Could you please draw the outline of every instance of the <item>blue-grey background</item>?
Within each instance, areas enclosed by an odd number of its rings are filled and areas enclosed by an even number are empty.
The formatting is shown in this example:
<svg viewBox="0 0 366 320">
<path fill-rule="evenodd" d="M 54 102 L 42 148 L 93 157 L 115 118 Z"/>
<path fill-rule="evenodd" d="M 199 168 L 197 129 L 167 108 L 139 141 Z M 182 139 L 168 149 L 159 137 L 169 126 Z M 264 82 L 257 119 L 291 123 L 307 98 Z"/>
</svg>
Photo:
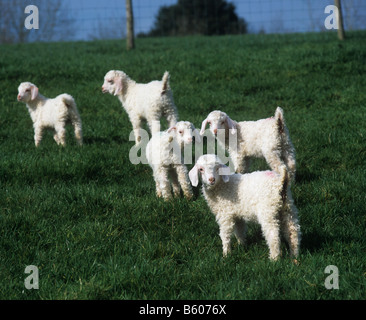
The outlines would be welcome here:
<svg viewBox="0 0 366 320">
<path fill-rule="evenodd" d="M 248 22 L 249 32 L 254 33 L 262 32 L 270 33 L 325 31 L 324 22 L 327 15 L 324 12 L 325 7 L 330 4 L 334 5 L 334 0 L 228 0 L 235 5 L 237 14 Z M 64 7 L 68 7 L 72 16 L 76 18 L 76 22 L 75 26 L 77 30 L 75 37 L 82 39 L 92 36 L 93 30 L 98 29 L 100 23 L 108 27 L 108 21 L 114 24 L 116 19 L 125 21 L 125 0 L 108 0 L 108 6 L 105 0 L 81 0 L 77 1 L 69 0 L 65 1 L 69 3 Z M 156 14 L 161 6 L 175 4 L 178 0 L 133 0 L 133 6 L 135 21 L 135 33 L 147 32 L 152 28 Z M 366 29 L 366 1 L 358 0 L 344 0 L 342 1 L 345 24 L 346 29 Z M 123 22 L 121 27 L 125 29 L 125 25 Z"/>
<path fill-rule="evenodd" d="M 61 41 L 107 39 L 116 39 L 126 37 L 126 23 L 125 0 L 0 0 L 0 43 L 43 41 Z M 237 15 L 247 21 L 249 33 L 267 33 L 320 32 L 327 31 L 323 24 L 328 15 L 324 12 L 326 5 L 334 5 L 334 0 L 227 0 L 235 5 Z M 147 33 L 152 29 L 157 13 L 162 6 L 177 4 L 177 0 L 132 0 L 133 5 L 135 33 L 138 37 L 142 33 Z M 366 29 L 366 0 L 342 0 L 342 9 L 346 31 Z M 24 21 L 27 16 L 24 12 L 24 8 L 31 3 L 39 7 L 39 18 L 40 30 L 25 30 Z M 57 14 L 51 12 L 56 9 Z M 210 0 L 206 0 L 209 5 Z"/>
</svg>

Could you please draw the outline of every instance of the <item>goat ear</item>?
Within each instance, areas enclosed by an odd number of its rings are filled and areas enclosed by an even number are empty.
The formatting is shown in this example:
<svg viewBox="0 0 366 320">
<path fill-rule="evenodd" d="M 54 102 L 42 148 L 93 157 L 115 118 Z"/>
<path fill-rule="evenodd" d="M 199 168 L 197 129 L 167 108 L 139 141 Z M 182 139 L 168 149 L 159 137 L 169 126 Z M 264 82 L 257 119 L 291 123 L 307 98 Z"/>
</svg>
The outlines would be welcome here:
<svg viewBox="0 0 366 320">
<path fill-rule="evenodd" d="M 176 126 L 174 126 L 170 127 L 167 131 L 169 133 L 174 130 L 176 130 Z"/>
<path fill-rule="evenodd" d="M 202 136 L 204 133 L 208 120 L 207 118 L 202 122 L 200 134 Z"/>
<path fill-rule="evenodd" d="M 230 168 L 225 165 L 221 164 L 219 170 L 219 174 L 221 177 L 224 183 L 227 183 L 229 181 L 230 177 Z"/>
<path fill-rule="evenodd" d="M 122 81 L 121 77 L 117 76 L 115 76 L 114 81 L 115 85 L 115 89 L 114 96 L 115 96 L 122 92 Z"/>
<path fill-rule="evenodd" d="M 38 95 L 39 90 L 37 86 L 33 85 L 31 87 L 31 100 L 34 100 Z"/>
<path fill-rule="evenodd" d="M 236 127 L 236 123 L 234 123 L 232 119 L 228 116 L 226 116 L 226 121 L 229 131 L 230 129 L 231 134 L 235 134 Z"/>
<path fill-rule="evenodd" d="M 189 171 L 189 178 L 191 182 L 192 186 L 196 187 L 198 184 L 198 169 L 196 165 Z"/>
</svg>

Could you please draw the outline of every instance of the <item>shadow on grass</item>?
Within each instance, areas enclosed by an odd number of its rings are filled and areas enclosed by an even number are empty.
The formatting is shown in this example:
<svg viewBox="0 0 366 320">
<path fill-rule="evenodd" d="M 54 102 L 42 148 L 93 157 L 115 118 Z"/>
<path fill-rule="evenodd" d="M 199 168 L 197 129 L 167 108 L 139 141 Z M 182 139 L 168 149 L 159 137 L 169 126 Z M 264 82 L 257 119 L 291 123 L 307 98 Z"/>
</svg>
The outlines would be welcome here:
<svg viewBox="0 0 366 320">
<path fill-rule="evenodd" d="M 325 248 L 325 243 L 328 243 L 332 241 L 331 237 L 325 235 L 318 231 L 312 231 L 310 232 L 306 232 L 306 233 L 302 235 L 301 246 L 301 251 L 309 251 L 310 253 L 314 253 L 320 251 Z"/>
<path fill-rule="evenodd" d="M 353 240 L 341 237 L 337 236 L 337 237 L 326 234 L 320 230 L 314 230 L 309 232 L 303 232 L 301 239 L 300 248 L 300 252 L 304 252 L 307 251 L 311 253 L 319 252 L 333 246 L 332 244 L 339 241 L 344 242 L 348 242 Z M 267 247 L 261 229 L 259 225 L 248 225 L 248 233 L 246 237 L 246 241 L 245 248 L 250 248 L 256 245 L 262 245 Z M 284 250 L 285 247 L 288 252 L 289 246 L 287 242 L 281 232 L 281 246 Z M 236 241 L 233 237 L 233 243 Z"/>
<path fill-rule="evenodd" d="M 319 175 L 318 175 L 306 168 L 303 168 L 303 169 L 296 171 L 295 183 L 300 183 L 298 184 L 307 183 L 319 179 Z"/>
<path fill-rule="evenodd" d="M 348 246 L 348 244 L 357 243 L 358 240 L 357 237 L 351 237 L 339 235 L 332 235 L 325 233 L 321 230 L 314 230 L 309 232 L 305 232 L 302 237 L 300 249 L 303 252 L 307 251 L 312 254 L 320 252 L 329 252 L 333 251 L 338 246 Z"/>
<path fill-rule="evenodd" d="M 110 144 L 111 142 L 121 144 L 125 144 L 130 142 L 123 137 L 121 136 L 112 136 L 110 137 L 84 137 L 83 139 L 84 145 L 91 145 Z M 131 147 L 132 145 L 133 141 L 132 143 L 131 141 Z"/>
</svg>

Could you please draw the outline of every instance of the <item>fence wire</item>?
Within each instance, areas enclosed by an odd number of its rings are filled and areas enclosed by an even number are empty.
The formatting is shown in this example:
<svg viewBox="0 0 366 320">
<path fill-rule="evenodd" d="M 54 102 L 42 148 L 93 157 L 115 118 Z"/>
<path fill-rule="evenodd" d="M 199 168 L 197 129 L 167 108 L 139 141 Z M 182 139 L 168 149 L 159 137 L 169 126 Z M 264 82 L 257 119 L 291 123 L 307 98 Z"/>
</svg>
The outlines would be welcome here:
<svg viewBox="0 0 366 320">
<path fill-rule="evenodd" d="M 125 0 L 77 0 L 0 0 L 1 17 L 0 26 L 1 35 L 0 42 L 41 41 L 112 39 L 124 38 L 126 34 L 126 23 Z M 327 15 L 324 11 L 327 5 L 334 5 L 334 0 L 228 0 L 227 2 L 234 4 L 236 14 L 247 22 L 247 33 L 283 33 L 306 32 L 317 32 L 326 31 L 324 22 Z M 175 5 L 178 0 L 132 0 L 133 5 L 135 36 L 148 35 L 154 26 L 155 19 L 161 7 Z M 355 30 L 366 29 L 366 0 L 342 0 L 342 8 L 345 30 Z M 24 30 L 23 20 L 28 16 L 24 13 L 24 8 L 31 3 L 39 6 L 39 30 Z M 50 19 L 54 20 L 53 26 L 45 30 L 46 21 Z M 6 18 L 9 11 L 15 11 L 12 18 Z M 215 1 L 205 0 L 206 5 L 214 5 Z M 58 11 L 51 17 L 49 13 L 52 8 Z M 47 31 L 49 36 L 45 37 L 38 36 Z M 22 33 L 23 38 L 17 37 L 16 32 Z M 192 5 L 198 0 L 191 0 Z M 13 26 L 16 20 L 18 25 Z M 41 10 L 47 6 L 47 10 Z M 31 34 L 27 38 L 27 32 Z"/>
</svg>

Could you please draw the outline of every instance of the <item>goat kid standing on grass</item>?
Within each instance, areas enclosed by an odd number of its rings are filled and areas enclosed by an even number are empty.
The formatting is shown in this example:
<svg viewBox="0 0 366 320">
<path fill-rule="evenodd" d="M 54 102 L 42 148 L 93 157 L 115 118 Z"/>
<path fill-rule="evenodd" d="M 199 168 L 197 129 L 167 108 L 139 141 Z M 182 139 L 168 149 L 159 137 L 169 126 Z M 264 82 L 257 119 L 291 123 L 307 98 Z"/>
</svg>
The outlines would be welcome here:
<svg viewBox="0 0 366 320">
<path fill-rule="evenodd" d="M 191 146 L 193 141 L 200 143 L 200 136 L 193 124 L 187 121 L 179 121 L 172 127 L 165 131 L 154 134 L 146 146 L 146 157 L 150 166 L 153 170 L 153 174 L 156 186 L 156 193 L 158 197 L 163 197 L 164 201 L 172 198 L 171 190 L 175 196 L 179 196 L 182 189 L 184 195 L 188 200 L 194 196 L 188 176 L 188 171 L 183 159 L 182 152 L 186 146 Z"/>
<path fill-rule="evenodd" d="M 38 147 L 42 139 L 44 129 L 50 129 L 54 131 L 54 140 L 63 146 L 66 146 L 66 133 L 65 126 L 70 121 L 74 128 L 75 137 L 79 145 L 82 146 L 82 125 L 81 120 L 75 101 L 72 96 L 66 94 L 62 94 L 53 99 L 47 98 L 40 94 L 37 86 L 29 82 L 24 82 L 19 85 L 17 100 L 26 104 L 32 120 L 35 133 L 34 138 L 36 147 Z"/>
<path fill-rule="evenodd" d="M 250 157 L 264 157 L 271 169 L 278 172 L 280 166 L 286 165 L 291 180 L 294 181 L 296 169 L 295 150 L 290 138 L 288 129 L 285 122 L 282 108 L 277 107 L 274 117 L 253 121 L 245 121 L 237 122 L 233 120 L 224 112 L 218 110 L 212 111 L 202 123 L 201 130 L 201 135 L 203 135 L 207 124 L 209 124 L 211 133 L 215 136 L 219 144 L 223 148 L 227 150 L 233 162 L 236 172 L 241 173 L 249 173 Z M 232 146 L 230 143 L 230 135 L 235 133 L 237 134 L 237 141 Z M 223 131 L 225 135 L 219 134 Z"/>
<path fill-rule="evenodd" d="M 160 122 L 161 117 L 165 117 L 168 122 L 168 127 L 173 127 L 178 120 L 178 113 L 173 100 L 173 95 L 169 83 L 169 73 L 165 72 L 162 81 L 152 81 L 146 84 L 137 83 L 128 77 L 124 72 L 117 70 L 111 70 L 105 75 L 102 89 L 103 93 L 109 93 L 117 96 L 128 115 L 134 131 L 136 145 L 140 144 L 142 139 L 140 131 L 143 119 L 147 121 L 151 133 L 153 134 L 160 131 L 160 127 L 155 124 Z"/>
<path fill-rule="evenodd" d="M 279 173 L 272 171 L 259 171 L 247 174 L 230 174 L 229 168 L 223 164 L 216 155 L 210 154 L 199 157 L 195 165 L 189 173 L 189 177 L 193 186 L 197 186 L 200 176 L 202 180 L 202 191 L 208 205 L 214 215 L 219 225 L 224 257 L 230 252 L 230 245 L 232 233 L 234 233 L 239 243 L 245 244 L 246 222 L 255 222 L 261 225 L 262 232 L 269 248 L 269 258 L 276 261 L 281 255 L 280 230 L 289 244 L 290 254 L 296 258 L 299 252 L 301 234 L 298 219 L 298 211 L 294 203 L 290 189 L 286 166 L 282 165 L 279 169 Z"/>
</svg>

